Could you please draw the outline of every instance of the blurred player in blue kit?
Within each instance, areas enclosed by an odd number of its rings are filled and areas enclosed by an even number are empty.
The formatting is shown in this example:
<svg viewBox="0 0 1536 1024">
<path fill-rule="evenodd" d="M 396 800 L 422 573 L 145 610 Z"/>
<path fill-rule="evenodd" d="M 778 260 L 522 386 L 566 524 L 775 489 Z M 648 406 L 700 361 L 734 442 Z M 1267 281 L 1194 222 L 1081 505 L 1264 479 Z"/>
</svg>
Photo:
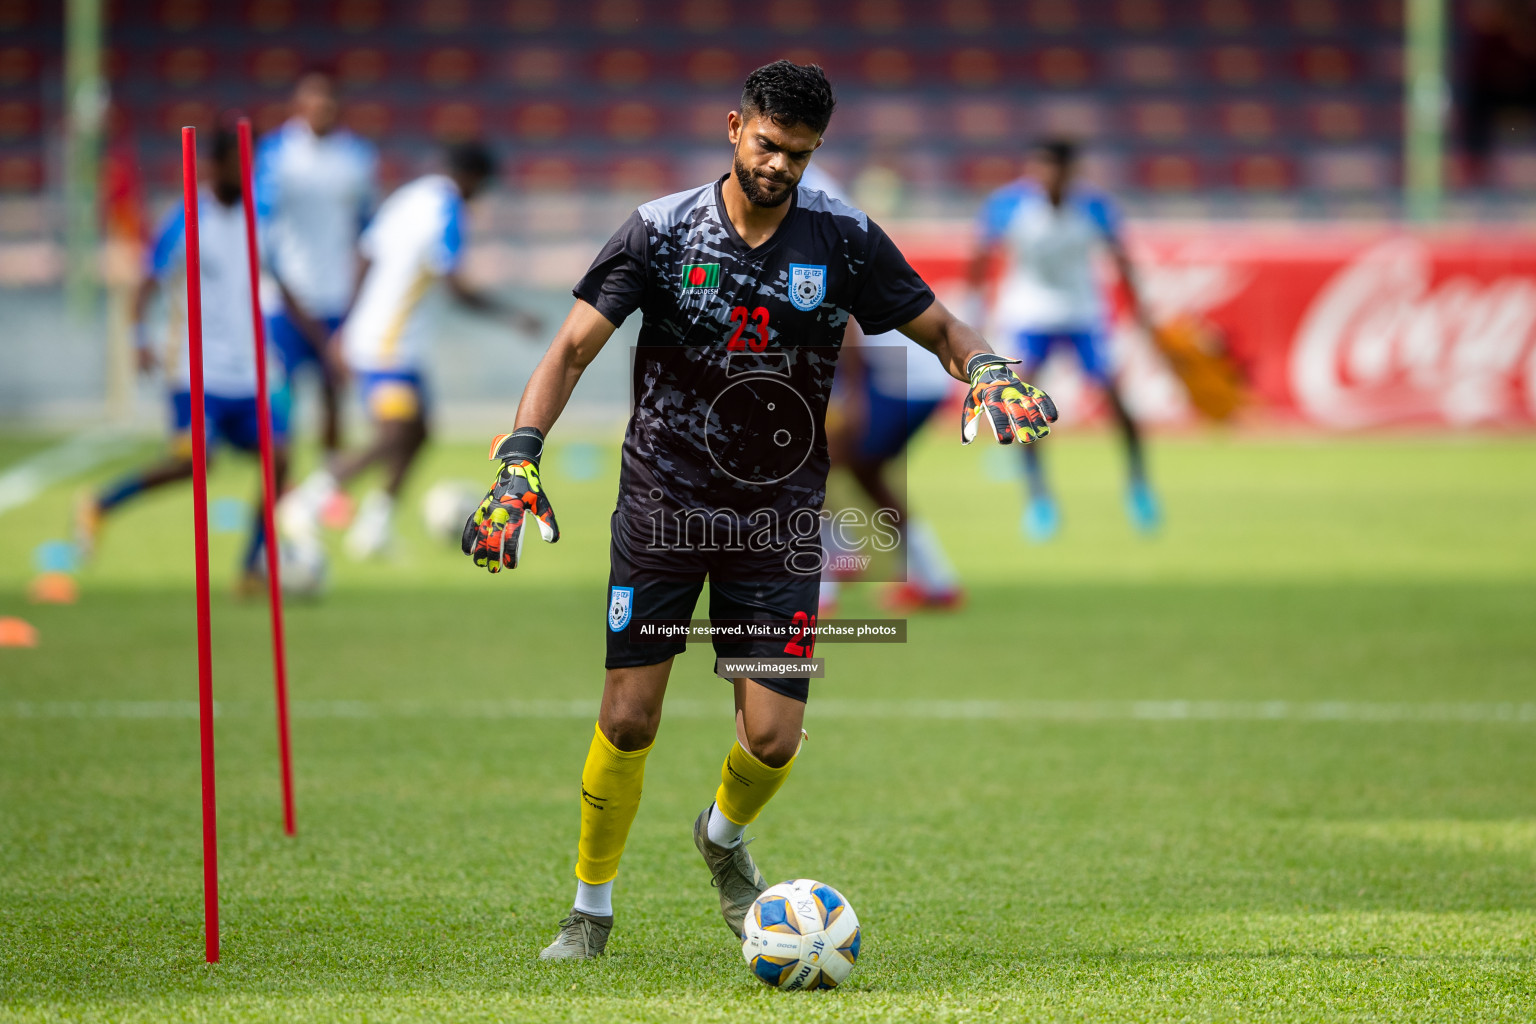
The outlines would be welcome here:
<svg viewBox="0 0 1536 1024">
<path fill-rule="evenodd" d="M 854 324 L 845 337 L 839 362 L 840 422 L 828 426 L 829 451 L 834 468 L 845 468 L 877 510 L 888 510 L 896 516 L 890 523 L 901 535 L 907 578 L 887 594 L 884 602 L 894 611 L 956 608 L 964 598 L 957 577 L 937 535 L 928 524 L 912 516 L 903 490 L 889 480 L 889 467 L 900 459 L 914 438 L 958 384 L 930 354 L 897 330 L 868 337 Z M 823 617 L 835 613 L 843 575 L 832 562 L 823 573 L 818 604 Z M 837 180 L 814 164 L 807 166 L 800 183 L 845 203 L 849 202 Z M 824 532 L 829 560 L 843 553 L 838 529 L 829 522 Z"/>
<path fill-rule="evenodd" d="M 250 454 L 259 452 L 256 364 L 238 141 L 233 133 L 222 129 L 211 139 L 212 181 L 200 188 L 198 204 L 206 424 L 210 459 L 225 444 Z M 103 518 L 139 494 L 192 477 L 190 365 L 185 298 L 186 227 L 184 209 L 179 204 L 156 233 L 146 274 L 136 296 L 134 309 L 136 357 L 142 373 L 162 365 L 168 382 L 173 431 L 171 452 L 166 459 L 123 477 L 80 502 L 76 516 L 76 536 L 84 554 L 92 553 Z M 259 501 L 242 561 L 241 591 L 259 590 L 264 580 L 259 562 L 264 533 Z M 276 486 L 280 491 L 287 471 L 286 416 L 275 401 L 272 419 Z M 161 354 L 150 332 L 148 312 L 156 292 L 163 296 L 169 338 Z"/>
<path fill-rule="evenodd" d="M 1135 528 L 1147 533 L 1157 528 L 1161 510 L 1147 479 L 1140 433 L 1115 383 L 1106 345 L 1107 319 L 1102 287 L 1094 262 L 1100 252 L 1109 255 L 1128 294 L 1134 318 L 1151 335 L 1155 331 L 1139 291 L 1134 268 L 1121 237 L 1121 217 L 1109 197 L 1076 182 L 1078 151 L 1074 142 L 1047 139 L 1030 151 L 1026 176 L 997 190 L 986 201 L 980 215 L 978 248 L 971 266 L 970 284 L 978 290 L 984 286 L 987 268 L 995 256 L 1003 256 L 1004 268 L 992 321 L 1013 340 L 1014 353 L 1022 360 L 1021 375 L 1032 378 L 1053 350 L 1071 349 L 1085 373 L 1103 392 L 1125 440 L 1128 468 L 1127 512 Z M 1028 537 L 1038 543 L 1051 539 L 1060 527 L 1060 511 L 1045 479 L 1036 445 L 1022 446 L 1030 497 L 1021 526 Z"/>
<path fill-rule="evenodd" d="M 290 387 L 305 370 L 318 374 L 322 400 L 321 444 L 326 452 L 340 448 L 340 380 L 325 356 L 327 343 L 351 306 L 359 281 L 358 239 L 377 203 L 377 156 L 372 146 L 339 125 L 339 107 L 333 79 L 327 71 L 314 68 L 300 77 L 294 92 L 291 118 L 261 141 L 255 158 L 255 188 L 264 262 L 270 285 L 263 298 L 269 340 L 281 357 Z M 290 398 L 285 388 L 278 400 L 286 405 Z"/>
<path fill-rule="evenodd" d="M 375 464 L 383 466 L 383 487 L 364 496 L 344 543 L 349 554 L 358 560 L 379 556 L 390 546 L 395 501 L 428 435 L 427 362 L 445 304 L 451 298 L 476 311 L 505 316 L 519 331 L 537 331 L 538 319 L 511 308 L 467 284 L 461 272 L 466 243 L 466 206 L 495 178 L 495 157 L 481 143 L 467 142 L 449 147 L 446 172 L 426 175 L 401 187 L 385 201 L 359 241 L 361 284 L 355 304 L 339 329 L 330 357 L 354 378 L 375 434 L 367 446 L 337 453 L 278 504 L 279 529 L 299 544 L 317 539 L 323 510 L 350 481 Z"/>
</svg>

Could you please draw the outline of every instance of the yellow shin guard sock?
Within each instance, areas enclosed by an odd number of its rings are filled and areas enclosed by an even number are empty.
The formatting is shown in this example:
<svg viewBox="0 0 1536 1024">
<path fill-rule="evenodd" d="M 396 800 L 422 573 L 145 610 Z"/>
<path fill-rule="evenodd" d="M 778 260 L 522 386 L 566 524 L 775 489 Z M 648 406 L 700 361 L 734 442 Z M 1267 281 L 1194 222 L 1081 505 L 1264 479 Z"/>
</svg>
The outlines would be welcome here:
<svg viewBox="0 0 1536 1024">
<path fill-rule="evenodd" d="M 626 841 L 641 799 L 645 760 L 652 746 L 635 751 L 620 751 L 596 728 L 582 774 L 581 823 L 576 874 L 579 880 L 590 885 L 600 885 L 615 878 Z"/>
<path fill-rule="evenodd" d="M 735 825 L 746 825 L 752 823 L 786 780 L 794 763 L 794 758 L 781 767 L 775 768 L 765 765 L 753 756 L 736 741 L 722 765 L 721 783 L 717 790 L 716 805 L 723 816 Z"/>
</svg>

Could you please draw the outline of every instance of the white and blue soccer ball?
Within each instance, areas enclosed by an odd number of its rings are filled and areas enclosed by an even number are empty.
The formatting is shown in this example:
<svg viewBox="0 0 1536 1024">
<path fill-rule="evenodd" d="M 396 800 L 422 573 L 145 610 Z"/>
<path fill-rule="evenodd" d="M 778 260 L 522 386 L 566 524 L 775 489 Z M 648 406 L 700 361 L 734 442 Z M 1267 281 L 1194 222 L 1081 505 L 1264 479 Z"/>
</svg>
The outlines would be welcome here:
<svg viewBox="0 0 1536 1024">
<path fill-rule="evenodd" d="M 429 535 L 445 543 L 459 544 L 466 521 L 484 500 L 486 488 L 461 478 L 436 481 L 423 495 L 421 509 L 423 525 Z"/>
<path fill-rule="evenodd" d="M 279 558 L 282 592 L 288 596 L 298 598 L 316 598 L 324 591 L 327 580 L 328 560 L 324 549 L 317 539 L 284 538 L 279 545 Z"/>
<path fill-rule="evenodd" d="M 834 988 L 848 978 L 860 951 L 861 929 L 853 908 L 838 890 L 813 879 L 796 879 L 766 888 L 749 909 L 743 926 L 743 954 L 754 975 L 768 986 L 786 990 Z"/>
</svg>

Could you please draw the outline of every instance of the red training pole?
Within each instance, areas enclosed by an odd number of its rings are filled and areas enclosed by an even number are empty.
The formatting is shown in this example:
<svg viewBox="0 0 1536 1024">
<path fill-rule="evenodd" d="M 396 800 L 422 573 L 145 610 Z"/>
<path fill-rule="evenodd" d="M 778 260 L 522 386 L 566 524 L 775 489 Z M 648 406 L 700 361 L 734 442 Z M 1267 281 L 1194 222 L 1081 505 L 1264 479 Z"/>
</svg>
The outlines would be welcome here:
<svg viewBox="0 0 1536 1024">
<path fill-rule="evenodd" d="M 291 837 L 296 833 L 287 694 L 285 646 L 278 544 L 274 518 L 275 486 L 271 416 L 267 378 L 264 324 L 259 298 L 259 262 L 253 184 L 252 136 L 250 119 L 242 117 L 237 124 L 241 165 L 255 352 L 260 453 L 263 476 L 263 505 L 278 733 L 285 833 Z"/>
<path fill-rule="evenodd" d="M 194 127 L 182 127 L 182 140 L 187 306 L 193 461 L 194 535 L 195 546 L 204 871 L 206 958 L 211 964 L 219 960 L 216 799 L 215 790 L 211 634 L 208 538 L 206 454 L 200 278 L 196 134 Z"/>
</svg>

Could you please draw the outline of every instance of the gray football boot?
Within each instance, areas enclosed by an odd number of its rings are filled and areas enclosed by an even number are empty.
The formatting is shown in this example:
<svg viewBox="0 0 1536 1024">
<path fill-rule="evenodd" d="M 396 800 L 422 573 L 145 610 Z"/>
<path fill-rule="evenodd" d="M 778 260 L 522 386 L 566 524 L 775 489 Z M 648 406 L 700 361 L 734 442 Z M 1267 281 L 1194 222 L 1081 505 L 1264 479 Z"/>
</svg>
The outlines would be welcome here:
<svg viewBox="0 0 1536 1024">
<path fill-rule="evenodd" d="M 744 919 L 748 910 L 756 899 L 768 886 L 746 848 L 750 841 L 744 840 L 731 847 L 724 847 L 710 841 L 706 831 L 712 804 L 697 817 L 693 830 L 693 838 L 712 875 L 712 885 L 719 889 L 721 912 L 726 924 L 738 938 L 742 937 Z"/>
<path fill-rule="evenodd" d="M 539 958 L 543 960 L 581 960 L 595 958 L 603 953 L 614 922 L 613 916 L 598 917 L 573 909 L 570 915 L 561 922 L 560 930 L 553 942 L 541 951 Z"/>
</svg>

